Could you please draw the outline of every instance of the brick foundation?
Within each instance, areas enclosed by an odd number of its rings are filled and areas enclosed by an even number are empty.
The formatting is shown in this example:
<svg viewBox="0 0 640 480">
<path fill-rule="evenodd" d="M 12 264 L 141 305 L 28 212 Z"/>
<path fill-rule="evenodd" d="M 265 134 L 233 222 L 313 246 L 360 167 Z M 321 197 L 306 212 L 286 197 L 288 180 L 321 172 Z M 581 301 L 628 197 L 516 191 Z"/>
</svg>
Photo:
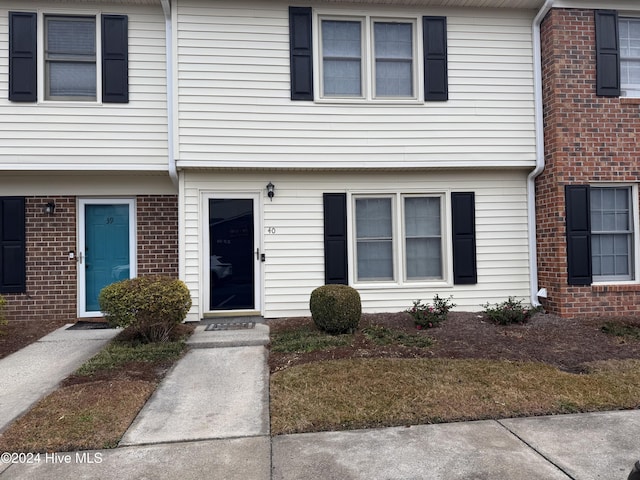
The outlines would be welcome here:
<svg viewBox="0 0 640 480">
<path fill-rule="evenodd" d="M 52 196 L 48 197 L 26 197 L 26 271 L 27 291 L 23 294 L 4 294 L 7 301 L 6 315 L 9 320 L 61 320 L 75 323 L 77 319 L 77 262 L 68 258 L 69 251 L 77 251 L 76 239 L 77 197 Z M 154 196 L 137 196 L 137 239 L 138 275 L 162 274 L 178 277 L 178 215 L 177 195 Z M 43 205 L 52 200 L 56 206 L 54 216 L 43 213 Z"/>
<path fill-rule="evenodd" d="M 536 184 L 537 235 L 539 286 L 548 289 L 548 299 L 542 302 L 548 311 L 567 317 L 591 315 L 627 315 L 640 313 L 640 285 L 626 285 L 577 287 L 567 285 L 566 240 L 564 186 L 570 184 L 585 184 L 599 182 L 632 184 L 640 181 L 640 147 L 636 144 L 640 134 L 640 102 L 636 99 L 596 97 L 595 20 L 593 10 L 552 9 L 541 26 L 545 153 L 546 167 Z"/>
</svg>

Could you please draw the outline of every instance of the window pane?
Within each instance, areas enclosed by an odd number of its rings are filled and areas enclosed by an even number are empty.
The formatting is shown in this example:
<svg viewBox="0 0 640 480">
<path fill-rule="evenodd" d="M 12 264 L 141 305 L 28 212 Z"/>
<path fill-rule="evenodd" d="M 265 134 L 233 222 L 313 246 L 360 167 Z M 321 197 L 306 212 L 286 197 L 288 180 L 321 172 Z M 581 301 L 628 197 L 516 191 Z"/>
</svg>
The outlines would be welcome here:
<svg viewBox="0 0 640 480">
<path fill-rule="evenodd" d="M 361 65 L 359 60 L 355 61 L 343 60 L 324 60 L 324 95 L 331 95 L 361 96 Z"/>
<path fill-rule="evenodd" d="M 361 96 L 361 71 L 362 67 L 361 58 L 361 23 L 357 21 L 343 21 L 323 20 L 322 25 L 323 87 L 323 95 Z"/>
<path fill-rule="evenodd" d="M 640 97 L 640 19 L 624 19 L 620 18 L 619 23 L 620 52 L 621 54 L 620 64 L 621 76 L 621 88 L 623 96 Z"/>
<path fill-rule="evenodd" d="M 440 198 L 436 197 L 409 197 L 404 199 L 405 213 L 405 230 L 407 237 L 424 236 L 440 236 Z"/>
<path fill-rule="evenodd" d="M 45 47 L 46 73 L 46 90 L 47 98 L 65 97 L 70 98 L 77 97 L 94 99 L 96 95 L 96 32 L 95 17 L 46 17 L 46 43 Z"/>
<path fill-rule="evenodd" d="M 413 96 L 413 86 L 412 63 L 396 61 L 389 62 L 378 60 L 376 62 L 376 96 Z"/>
<path fill-rule="evenodd" d="M 358 275 L 358 280 L 393 280 L 393 276 L 392 241 L 357 241 Z"/>
<path fill-rule="evenodd" d="M 368 238 L 392 238 L 392 229 L 391 220 L 392 216 L 391 209 L 391 198 L 373 198 L 369 199 L 356 199 L 356 219 L 357 239 Z"/>
<path fill-rule="evenodd" d="M 441 260 L 442 256 L 441 251 L 441 242 L 439 238 L 407 238 L 406 243 L 406 259 L 407 279 L 426 278 L 442 278 L 442 273 Z"/>
<path fill-rule="evenodd" d="M 47 18 L 47 52 L 51 60 L 58 55 L 85 55 L 94 56 L 96 51 L 95 44 L 95 19 L 91 18 L 68 18 Z"/>
<path fill-rule="evenodd" d="M 49 65 L 49 88 L 51 96 L 71 96 L 96 97 L 96 68 L 95 63 L 78 63 L 54 62 Z"/>
<path fill-rule="evenodd" d="M 633 234 L 628 232 L 632 231 L 631 189 L 626 187 L 592 187 L 590 197 L 591 204 L 592 256 L 592 272 L 596 281 L 617 280 L 629 280 L 633 278 L 632 261 L 632 251 Z"/>
<path fill-rule="evenodd" d="M 392 202 L 390 198 L 360 198 L 355 201 L 357 262 L 357 276 L 359 280 L 393 280 L 393 271 Z"/>
<path fill-rule="evenodd" d="M 441 210 L 440 205 L 441 201 L 439 197 L 405 197 L 404 202 L 405 238 L 405 262 L 407 279 L 432 278 L 442 278 L 442 251 L 441 228 Z"/>
<path fill-rule="evenodd" d="M 412 35 L 412 24 L 398 23 L 376 22 L 374 26 L 374 35 L 376 90 L 376 96 L 413 96 L 413 58 Z"/>
<path fill-rule="evenodd" d="M 413 54 L 412 43 L 412 25 L 407 23 L 394 23 L 376 22 L 374 25 L 374 35 L 376 58 L 383 58 L 390 59 L 394 58 L 405 59 L 412 59 Z"/>
</svg>

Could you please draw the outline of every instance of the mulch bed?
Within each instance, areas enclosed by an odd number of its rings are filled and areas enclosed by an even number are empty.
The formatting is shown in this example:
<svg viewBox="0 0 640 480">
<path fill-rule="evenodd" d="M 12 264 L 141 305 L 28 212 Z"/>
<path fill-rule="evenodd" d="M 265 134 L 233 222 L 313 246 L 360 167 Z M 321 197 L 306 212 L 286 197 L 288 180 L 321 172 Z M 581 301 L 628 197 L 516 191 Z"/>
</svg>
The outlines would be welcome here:
<svg viewBox="0 0 640 480">
<path fill-rule="evenodd" d="M 0 359 L 5 357 L 36 341 L 46 335 L 68 323 L 73 322 L 60 320 L 52 320 L 50 321 L 11 321 L 6 325 L 0 325 Z"/>
<path fill-rule="evenodd" d="M 584 364 L 595 361 L 640 358 L 640 341 L 604 334 L 600 328 L 608 321 L 640 327 L 640 318 L 614 318 L 594 317 L 582 319 L 567 319 L 548 314 L 537 313 L 528 323 L 505 326 L 492 324 L 481 313 L 451 312 L 446 321 L 436 328 L 417 331 L 410 316 L 405 313 L 383 314 L 364 314 L 352 345 L 307 353 L 270 353 L 269 364 L 271 372 L 301 364 L 334 359 L 383 357 L 390 358 L 476 358 L 502 360 L 540 362 L 552 365 L 564 371 L 579 373 L 584 371 Z M 433 347 L 425 349 L 411 348 L 400 346 L 378 346 L 367 340 L 362 333 L 362 328 L 370 325 L 378 325 L 431 337 L 434 341 Z M 285 318 L 268 321 L 272 333 L 305 325 L 313 325 L 311 318 Z"/>
</svg>

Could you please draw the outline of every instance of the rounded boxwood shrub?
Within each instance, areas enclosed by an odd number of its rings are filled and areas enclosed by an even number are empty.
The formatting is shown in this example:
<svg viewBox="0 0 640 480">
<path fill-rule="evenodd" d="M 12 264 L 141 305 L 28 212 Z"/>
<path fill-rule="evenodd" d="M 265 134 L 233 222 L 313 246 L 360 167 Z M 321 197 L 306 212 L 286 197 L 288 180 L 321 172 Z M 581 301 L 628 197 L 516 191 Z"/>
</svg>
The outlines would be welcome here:
<svg viewBox="0 0 640 480">
<path fill-rule="evenodd" d="M 186 285 L 180 280 L 162 276 L 145 276 L 113 283 L 102 289 L 99 296 L 100 308 L 110 326 L 128 328 L 132 329 L 143 341 L 150 342 L 167 341 L 173 329 L 185 319 L 187 313 L 191 307 L 191 300 L 190 293 Z"/>
<path fill-rule="evenodd" d="M 315 324 L 318 328 L 331 334 L 339 334 L 352 332 L 358 327 L 362 313 L 360 296 L 358 292 L 353 288 L 346 285 L 332 284 L 322 286 L 315 289 L 312 293 L 310 299 L 310 308 L 313 320 Z"/>
</svg>

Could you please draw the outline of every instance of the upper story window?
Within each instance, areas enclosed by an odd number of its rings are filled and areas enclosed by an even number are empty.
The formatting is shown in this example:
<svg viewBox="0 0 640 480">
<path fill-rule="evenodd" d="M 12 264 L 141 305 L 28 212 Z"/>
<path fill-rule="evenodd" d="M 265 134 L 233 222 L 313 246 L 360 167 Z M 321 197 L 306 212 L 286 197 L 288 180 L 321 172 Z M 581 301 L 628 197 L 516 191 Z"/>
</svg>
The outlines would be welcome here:
<svg viewBox="0 0 640 480">
<path fill-rule="evenodd" d="M 634 18 L 619 18 L 620 56 L 621 90 L 622 96 L 636 97 L 640 97 L 640 19 Z"/>
<path fill-rule="evenodd" d="M 53 16 L 45 16 L 45 47 L 44 51 L 45 69 L 45 100 L 95 100 L 97 76 L 96 71 L 96 22 L 95 17 Z"/>
<path fill-rule="evenodd" d="M 412 20 L 379 20 L 366 17 L 356 18 L 320 17 L 320 68 L 322 73 L 320 80 L 320 97 L 325 98 L 398 99 L 417 99 L 415 72 L 417 60 L 415 34 L 416 36 L 416 22 Z"/>
<path fill-rule="evenodd" d="M 32 12 L 9 12 L 9 100 L 13 102 L 35 103 L 43 100 L 58 101 L 85 101 L 101 103 L 129 103 L 128 65 L 128 16 L 119 14 L 83 15 L 51 14 Z"/>
<path fill-rule="evenodd" d="M 311 7 L 289 7 L 289 31 L 291 100 L 345 102 L 371 101 L 390 102 L 448 101 L 447 17 L 433 16 L 394 18 L 362 14 L 360 10 L 349 16 L 349 12 L 332 13 L 327 11 L 316 14 Z"/>
</svg>

